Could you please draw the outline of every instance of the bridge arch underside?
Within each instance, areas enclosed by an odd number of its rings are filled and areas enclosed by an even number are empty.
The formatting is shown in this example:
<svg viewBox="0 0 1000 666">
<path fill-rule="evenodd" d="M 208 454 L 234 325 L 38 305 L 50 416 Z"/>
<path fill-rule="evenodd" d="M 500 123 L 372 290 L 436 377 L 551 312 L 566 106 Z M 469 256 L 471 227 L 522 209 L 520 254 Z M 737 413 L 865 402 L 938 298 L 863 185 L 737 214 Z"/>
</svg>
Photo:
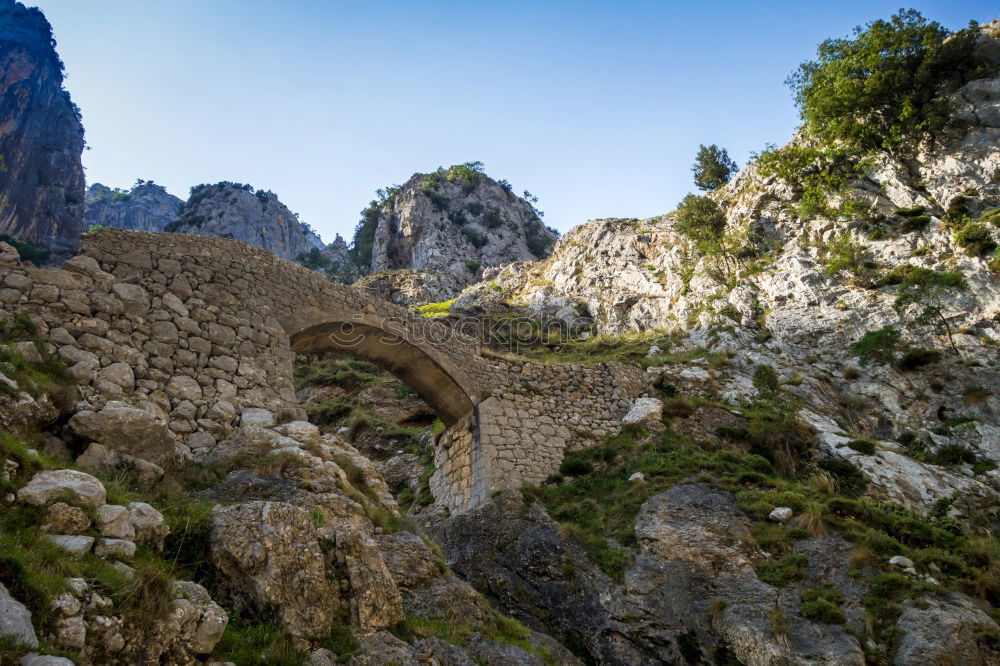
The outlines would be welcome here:
<svg viewBox="0 0 1000 666">
<path fill-rule="evenodd" d="M 395 331 L 385 323 L 330 320 L 301 330 L 290 337 L 291 347 L 294 352 L 337 352 L 350 354 L 377 364 L 409 386 L 428 403 L 446 426 L 450 427 L 472 412 L 479 400 L 478 393 L 454 364 L 420 345 L 410 342 L 403 331 Z"/>
</svg>

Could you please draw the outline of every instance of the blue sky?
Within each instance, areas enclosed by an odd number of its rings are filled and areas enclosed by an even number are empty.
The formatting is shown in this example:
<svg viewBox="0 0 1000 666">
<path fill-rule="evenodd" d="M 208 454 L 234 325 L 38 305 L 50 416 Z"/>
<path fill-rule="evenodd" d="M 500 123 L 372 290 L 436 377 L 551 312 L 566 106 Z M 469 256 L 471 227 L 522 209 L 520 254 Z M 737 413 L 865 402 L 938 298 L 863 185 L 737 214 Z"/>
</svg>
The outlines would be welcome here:
<svg viewBox="0 0 1000 666">
<path fill-rule="evenodd" d="M 846 35 L 853 26 L 894 13 L 900 2 L 842 0 L 834 3 L 792 2 L 398 2 L 295 0 L 26 0 L 42 8 L 52 24 L 69 77 L 66 85 L 82 110 L 89 149 L 83 156 L 89 182 L 128 187 L 138 178 L 153 179 L 184 199 L 191 184 L 233 180 L 272 190 L 329 242 L 337 231 L 349 239 L 360 213 L 378 187 L 405 181 L 412 173 L 471 160 L 483 160 L 489 174 L 537 195 L 547 223 L 563 231 L 595 217 L 645 217 L 667 212 L 691 189 L 690 165 L 699 143 L 724 145 L 741 165 L 767 142 L 785 143 L 798 121 L 784 79 L 825 37 Z M 917 2 L 911 6 L 952 29 L 1000 16 L 994 0 Z"/>
</svg>

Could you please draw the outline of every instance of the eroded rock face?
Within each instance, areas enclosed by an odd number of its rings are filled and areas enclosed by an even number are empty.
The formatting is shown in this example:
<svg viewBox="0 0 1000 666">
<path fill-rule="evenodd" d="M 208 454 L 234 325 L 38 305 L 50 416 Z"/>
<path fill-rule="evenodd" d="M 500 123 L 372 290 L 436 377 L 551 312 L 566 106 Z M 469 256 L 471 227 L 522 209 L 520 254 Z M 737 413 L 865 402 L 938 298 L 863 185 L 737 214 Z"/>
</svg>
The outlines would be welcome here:
<svg viewBox="0 0 1000 666">
<path fill-rule="evenodd" d="M 985 613 L 983 609 L 967 597 L 958 593 L 951 593 L 942 599 L 926 599 L 919 605 L 906 601 L 897 627 L 902 631 L 902 638 L 894 662 L 899 666 L 918 663 L 934 666 L 943 666 L 947 664 L 960 664 L 972 666 L 983 666 L 1000 663 L 1000 650 L 990 635 L 995 635 L 998 629 L 996 622 Z"/>
<path fill-rule="evenodd" d="M 733 654 L 746 664 L 864 664 L 864 655 L 856 639 L 839 626 L 812 623 L 800 615 L 798 589 L 776 588 L 759 580 L 752 565 L 764 556 L 752 546 L 748 519 L 736 507 L 731 494 L 710 484 L 682 484 L 651 498 L 642 507 L 635 526 L 640 551 L 620 584 L 604 575 L 537 505 L 526 505 L 518 494 L 503 494 L 474 512 L 448 520 L 434 528 L 451 567 L 508 612 L 532 627 L 554 635 L 575 637 L 598 664 L 689 663 L 694 654 L 707 662 Z M 848 576 L 850 550 L 833 540 L 815 544 L 814 551 L 835 556 L 817 556 L 807 584 L 814 585 L 823 577 Z M 786 637 L 775 634 L 771 618 L 775 607 L 781 608 L 790 626 Z M 847 589 L 848 600 L 857 605 L 862 591 Z"/>
<path fill-rule="evenodd" d="M 84 146 L 84 134 L 78 109 L 63 86 L 62 64 L 55 50 L 51 27 L 39 9 L 29 9 L 19 2 L 3 0 L 0 4 L 0 151 L 5 167 L 0 172 L 0 232 L 32 245 L 49 249 L 59 256 L 69 256 L 78 246 L 83 227 L 84 178 L 81 157 Z"/>
<path fill-rule="evenodd" d="M 183 203 L 181 199 L 168 193 L 164 188 L 151 182 L 140 182 L 128 190 L 113 190 L 99 183 L 94 183 L 87 188 L 85 203 L 85 217 L 87 226 L 96 225 L 142 231 L 163 231 L 168 224 L 177 219 L 179 210 Z"/>
<path fill-rule="evenodd" d="M 550 252 L 557 235 L 544 226 L 531 204 L 484 174 L 477 174 L 469 179 L 453 176 L 454 169 L 431 174 L 416 174 L 405 183 L 380 212 L 375 233 L 370 271 L 374 273 L 404 269 L 450 276 L 451 281 L 437 276 L 418 281 L 435 285 L 432 295 L 439 300 L 454 297 L 459 292 L 448 288 L 448 282 L 456 281 L 459 288 L 476 280 L 482 267 L 543 258 Z M 413 296 L 423 297 L 425 289 L 413 288 Z M 398 297 L 403 298 L 408 290 L 398 290 Z"/>
<path fill-rule="evenodd" d="M 408 269 L 383 271 L 361 277 L 353 285 L 359 288 L 369 289 L 390 302 L 402 305 L 424 304 L 446 301 L 456 296 L 465 285 L 464 281 L 452 274 Z"/>
<path fill-rule="evenodd" d="M 322 251 L 325 247 L 318 235 L 300 223 L 293 213 L 272 192 L 261 190 L 235 183 L 224 182 L 212 185 L 200 185 L 192 188 L 191 196 L 181 209 L 179 219 L 164 230 L 186 233 L 224 236 L 266 249 L 283 258 L 293 260 L 315 248 Z"/>
</svg>

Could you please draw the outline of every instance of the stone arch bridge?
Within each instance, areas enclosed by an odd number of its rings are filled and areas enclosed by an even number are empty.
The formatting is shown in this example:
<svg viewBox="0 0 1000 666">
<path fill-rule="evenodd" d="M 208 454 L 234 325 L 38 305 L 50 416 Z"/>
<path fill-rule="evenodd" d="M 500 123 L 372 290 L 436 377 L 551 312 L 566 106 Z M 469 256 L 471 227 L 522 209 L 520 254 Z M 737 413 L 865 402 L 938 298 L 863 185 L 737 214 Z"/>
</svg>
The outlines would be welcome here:
<svg viewBox="0 0 1000 666">
<path fill-rule="evenodd" d="M 494 490 L 539 482 L 557 469 L 566 449 L 586 443 L 590 437 L 616 431 L 632 400 L 647 390 L 642 371 L 619 363 L 549 366 L 503 360 L 484 355 L 480 343 L 442 323 L 420 317 L 365 290 L 330 282 L 319 274 L 253 246 L 217 237 L 104 229 L 85 236 L 81 255 L 66 262 L 61 270 L 34 269 L 2 256 L 0 301 L 7 310 L 27 313 L 72 369 L 80 382 L 95 392 L 157 401 L 170 418 L 170 427 L 196 457 L 208 454 L 224 433 L 227 407 L 261 406 L 280 411 L 297 410 L 292 378 L 294 352 L 340 351 L 373 361 L 401 379 L 431 405 L 448 428 L 436 441 L 432 493 L 456 512 L 481 504 Z"/>
</svg>

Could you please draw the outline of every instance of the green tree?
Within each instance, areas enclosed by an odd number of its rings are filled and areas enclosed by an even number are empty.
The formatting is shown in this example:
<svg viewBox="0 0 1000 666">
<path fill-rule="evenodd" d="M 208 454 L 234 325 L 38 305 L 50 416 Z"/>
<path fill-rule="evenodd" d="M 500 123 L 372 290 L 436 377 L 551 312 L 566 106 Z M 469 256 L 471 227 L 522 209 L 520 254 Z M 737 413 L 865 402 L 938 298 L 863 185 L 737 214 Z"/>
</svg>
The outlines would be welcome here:
<svg viewBox="0 0 1000 666">
<path fill-rule="evenodd" d="M 958 273 L 947 271 L 935 271 L 928 269 L 915 267 L 900 283 L 900 289 L 894 304 L 895 309 L 902 314 L 908 314 L 913 304 L 920 308 L 908 323 L 912 327 L 931 326 L 936 333 L 946 335 L 952 350 L 956 355 L 961 356 L 955 344 L 952 330 L 945 311 L 946 305 L 946 296 L 968 288 L 966 280 Z"/>
<path fill-rule="evenodd" d="M 975 57 L 976 28 L 971 27 L 953 34 L 936 22 L 928 22 L 917 10 L 900 10 L 888 20 L 879 20 L 855 28 L 852 38 L 828 39 L 819 45 L 816 59 L 802 63 L 786 82 L 792 90 L 803 121 L 812 134 L 827 141 L 843 141 L 863 151 L 898 148 L 942 127 L 951 109 L 946 96 L 968 81 L 986 74 L 986 69 Z"/>
<path fill-rule="evenodd" d="M 738 169 L 737 165 L 729 156 L 727 150 L 713 144 L 707 147 L 700 144 L 692 170 L 695 184 L 700 190 L 715 190 L 727 183 Z"/>
</svg>

